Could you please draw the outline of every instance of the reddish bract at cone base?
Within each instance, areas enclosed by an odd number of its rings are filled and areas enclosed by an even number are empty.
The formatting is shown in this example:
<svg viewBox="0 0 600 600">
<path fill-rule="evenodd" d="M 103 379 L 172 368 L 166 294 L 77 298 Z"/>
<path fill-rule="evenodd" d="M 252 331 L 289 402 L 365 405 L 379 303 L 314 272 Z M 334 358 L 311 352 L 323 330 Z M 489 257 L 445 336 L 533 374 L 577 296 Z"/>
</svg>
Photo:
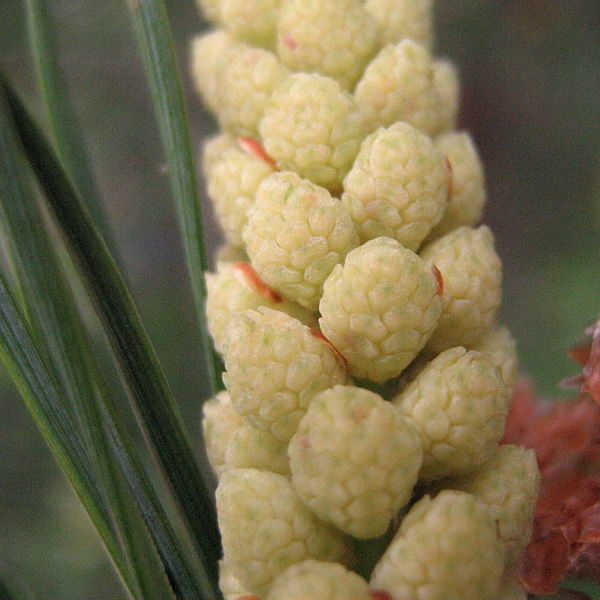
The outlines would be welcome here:
<svg viewBox="0 0 600 600">
<path fill-rule="evenodd" d="M 238 143 L 243 150 L 249 154 L 261 160 L 266 163 L 274 169 L 278 170 L 276 161 L 268 154 L 263 146 L 256 139 L 248 137 L 238 138 Z"/>
<path fill-rule="evenodd" d="M 239 262 L 234 265 L 235 269 L 242 274 L 250 287 L 257 293 L 269 302 L 278 303 L 282 301 L 281 295 L 264 283 L 260 277 L 248 262 Z"/>
<path fill-rule="evenodd" d="M 320 331 L 315 329 L 311 329 L 311 333 L 314 337 L 323 341 L 332 349 L 337 357 L 338 357 L 348 371 L 348 365 L 346 360 L 344 357 L 327 337 Z"/>
<path fill-rule="evenodd" d="M 441 272 L 438 268 L 437 266 L 433 265 L 432 267 L 432 271 L 434 276 L 436 280 L 437 288 L 437 292 L 440 297 L 443 293 L 444 285 L 443 277 Z"/>
<path fill-rule="evenodd" d="M 569 574 L 588 576 L 600 579 L 600 408 L 585 392 L 575 401 L 552 405 L 536 398 L 533 387 L 528 381 L 521 381 L 517 387 L 507 422 L 503 443 L 520 444 L 536 451 L 541 474 L 541 488 L 535 515 L 533 538 L 525 552 L 521 569 L 521 579 L 526 589 L 537 594 L 546 594 L 555 592 L 561 580 Z M 587 380 L 594 382 L 600 377 L 600 360 L 591 361 L 595 346 L 592 341 L 588 358 L 578 351 L 576 356 L 586 358 Z"/>
</svg>

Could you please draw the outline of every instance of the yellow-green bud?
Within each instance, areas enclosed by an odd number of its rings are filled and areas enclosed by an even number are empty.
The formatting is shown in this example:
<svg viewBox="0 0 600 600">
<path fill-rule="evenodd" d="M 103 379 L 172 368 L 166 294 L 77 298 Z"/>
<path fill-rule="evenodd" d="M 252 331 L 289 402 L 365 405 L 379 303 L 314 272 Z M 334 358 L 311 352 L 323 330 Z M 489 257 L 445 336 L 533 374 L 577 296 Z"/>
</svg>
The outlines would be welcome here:
<svg viewBox="0 0 600 600">
<path fill-rule="evenodd" d="M 351 96 L 334 80 L 317 74 L 299 73 L 291 76 L 276 89 L 266 107 L 260 126 L 260 131 L 267 153 L 274 158 L 281 170 L 297 172 L 301 176 L 333 191 L 340 191 L 343 178 L 351 167 L 362 140 L 367 133 L 364 119 Z"/>
<path fill-rule="evenodd" d="M 377 24 L 364 8 L 362 0 L 289 0 L 283 3 L 278 28 L 277 49 L 283 63 L 294 71 L 315 72 L 336 79 L 345 89 L 350 89 L 360 76 L 366 64 L 377 48 Z"/>
<path fill-rule="evenodd" d="M 324 562 L 315 560 L 307 560 L 290 567 L 275 579 L 266 600 L 370 600 L 367 587 L 367 582 L 358 575 L 348 570 L 341 564 Z"/>
<path fill-rule="evenodd" d="M 443 481 L 443 487 L 467 492 L 476 496 L 489 507 L 498 525 L 498 537 L 505 546 L 508 565 L 515 566 L 532 535 L 533 517 L 536 504 L 540 478 L 535 452 L 520 446 L 502 445 L 496 452 L 480 469 L 470 475 Z"/>
<path fill-rule="evenodd" d="M 326 342 L 297 320 L 281 312 L 261 307 L 256 310 L 248 310 L 234 317 L 228 329 L 228 343 L 225 356 L 227 372 L 224 379 L 236 411 L 245 417 L 250 424 L 270 432 L 280 440 L 287 441 L 292 437 L 310 402 L 316 393 L 347 381 L 346 366 L 333 348 Z"/>
<path fill-rule="evenodd" d="M 435 149 L 430 139 L 409 124 L 400 122 L 386 129 L 381 128 L 365 139 L 352 168 L 344 180 L 343 202 L 358 227 L 362 241 L 384 236 L 396 239 L 404 246 L 415 251 L 442 217 L 447 205 L 448 171 L 443 154 Z"/>
<path fill-rule="evenodd" d="M 216 74 L 218 105 L 216 112 L 223 129 L 236 135 L 256 137 L 258 133 L 258 125 L 268 100 L 276 87 L 288 77 L 289 71 L 281 64 L 276 56 L 266 50 L 235 42 L 223 52 Z"/>
<path fill-rule="evenodd" d="M 220 480 L 216 495 L 218 518 L 225 556 L 233 575 L 249 592 L 261 595 L 266 594 L 274 578 L 290 566 L 310 558 L 336 562 L 341 560 L 345 552 L 344 540 L 341 534 L 328 525 L 318 520 L 301 502 L 288 479 L 281 475 L 253 469 L 230 469 L 224 473 Z"/>
<path fill-rule="evenodd" d="M 494 325 L 501 300 L 502 265 L 494 247 L 494 236 L 487 226 L 482 226 L 477 229 L 461 227 L 449 233 L 424 248 L 420 255 L 427 265 L 438 268 L 443 279 L 442 312 L 439 324 L 428 344 L 428 349 L 435 353 L 460 345 L 468 347 L 474 344 Z"/>
<path fill-rule="evenodd" d="M 445 351 L 428 364 L 417 376 L 393 401 L 402 413 L 421 435 L 424 457 L 420 478 L 426 480 L 472 472 L 492 456 L 504 432 L 507 409 L 507 392 L 500 371 L 488 354 L 465 350 L 460 347 Z"/>
<path fill-rule="evenodd" d="M 422 461 L 422 450 L 419 436 L 413 428 L 390 403 L 368 390 L 351 386 L 336 386 L 317 395 L 310 405 L 289 445 L 293 485 L 305 504 L 321 519 L 358 538 L 373 538 L 385 533 L 393 517 L 410 499 Z"/>
<path fill-rule="evenodd" d="M 347 361 L 351 375 L 380 383 L 397 376 L 415 357 L 430 337 L 438 322 L 441 306 L 437 283 L 432 271 L 412 252 L 393 239 L 382 237 L 368 242 L 348 254 L 344 265 L 338 265 L 326 281 L 320 305 L 321 318 L 320 322 L 321 330 Z"/>
<path fill-rule="evenodd" d="M 248 224 L 244 232 L 244 239 L 252 264 L 264 281 L 285 296 L 296 301 L 312 310 L 317 310 L 322 293 L 324 282 L 336 265 L 343 261 L 347 253 L 359 245 L 358 234 L 349 214 L 337 199 L 332 198 L 329 192 L 292 172 L 279 172 L 266 178 L 258 190 L 255 203 L 249 214 Z"/>
<path fill-rule="evenodd" d="M 502 546 L 496 538 L 496 525 L 487 507 L 472 495 L 454 491 L 443 491 L 432 500 L 427 495 L 411 508 L 394 539 L 376 566 L 369 587 L 387 592 L 395 599 L 460 600 L 493 599 L 497 597 L 504 565 Z"/>
<path fill-rule="evenodd" d="M 405 121 L 429 135 L 436 135 L 443 126 L 444 112 L 441 107 L 442 103 L 434 82 L 434 70 L 431 56 L 425 48 L 410 39 L 405 39 L 396 45 L 389 45 L 383 48 L 367 68 L 356 88 L 354 96 L 357 104 L 373 128 L 380 126 L 388 126 L 399 121 Z"/>
</svg>

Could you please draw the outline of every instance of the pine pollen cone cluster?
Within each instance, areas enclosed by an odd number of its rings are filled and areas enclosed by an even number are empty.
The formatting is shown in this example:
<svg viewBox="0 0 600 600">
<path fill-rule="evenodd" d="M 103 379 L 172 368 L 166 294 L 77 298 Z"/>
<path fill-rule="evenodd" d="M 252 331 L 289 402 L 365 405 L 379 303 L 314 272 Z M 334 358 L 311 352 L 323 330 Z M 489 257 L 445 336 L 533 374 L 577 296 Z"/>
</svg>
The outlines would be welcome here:
<svg viewBox="0 0 600 600">
<path fill-rule="evenodd" d="M 198 0 L 203 14 L 215 27 L 192 42 L 192 68 L 195 84 L 206 106 L 214 112 L 223 131 L 203 146 L 202 167 L 213 209 L 226 241 L 217 257 L 215 271 L 206 275 L 208 327 L 225 365 L 225 391 L 204 404 L 203 428 L 208 458 L 217 477 L 217 510 L 224 551 L 219 584 L 226 599 L 296 600 L 525 600 L 526 594 L 518 579 L 520 557 L 529 540 L 540 477 L 533 451 L 514 445 L 500 445 L 518 369 L 515 342 L 508 329 L 496 321 L 501 299 L 501 265 L 490 229 L 479 224 L 485 201 L 484 174 L 476 146 L 468 133 L 455 131 L 460 92 L 458 74 L 451 61 L 433 56 L 432 0 Z"/>
</svg>

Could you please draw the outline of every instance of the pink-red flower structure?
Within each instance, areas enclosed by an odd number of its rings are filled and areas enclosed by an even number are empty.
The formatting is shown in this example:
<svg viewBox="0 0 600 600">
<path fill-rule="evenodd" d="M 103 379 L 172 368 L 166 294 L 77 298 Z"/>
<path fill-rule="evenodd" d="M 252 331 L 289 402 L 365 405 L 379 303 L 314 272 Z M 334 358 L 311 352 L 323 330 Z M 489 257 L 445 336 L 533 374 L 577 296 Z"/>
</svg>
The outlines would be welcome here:
<svg viewBox="0 0 600 600">
<path fill-rule="evenodd" d="M 503 442 L 522 445 L 532 449 L 536 452 L 541 475 L 541 488 L 535 514 L 534 533 L 523 557 L 520 576 L 525 588 L 535 594 L 554 593 L 563 579 L 570 575 L 590 577 L 600 581 L 600 320 L 588 330 L 588 339 L 570 351 L 570 355 L 584 367 L 582 374 L 568 381 L 580 386 L 578 399 L 553 405 L 538 398 L 531 383 L 522 379 L 515 392 Z"/>
</svg>

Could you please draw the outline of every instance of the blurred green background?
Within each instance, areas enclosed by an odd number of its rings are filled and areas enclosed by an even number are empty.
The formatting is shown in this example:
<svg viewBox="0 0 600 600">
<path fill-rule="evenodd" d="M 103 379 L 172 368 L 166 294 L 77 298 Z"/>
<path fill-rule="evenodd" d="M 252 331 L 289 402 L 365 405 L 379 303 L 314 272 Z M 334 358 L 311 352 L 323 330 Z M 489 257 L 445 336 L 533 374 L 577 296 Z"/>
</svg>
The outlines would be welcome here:
<svg viewBox="0 0 600 600">
<path fill-rule="evenodd" d="M 505 267 L 505 296 L 503 317 L 519 339 L 524 370 L 535 378 L 541 390 L 550 397 L 561 394 L 555 383 L 576 370 L 563 352 L 600 311 L 600 2 L 596 0 L 449 0 L 438 3 L 438 54 L 451 56 L 460 66 L 463 84 L 462 127 L 471 131 L 479 145 L 486 166 L 489 195 L 486 220 L 494 230 Z M 52 0 L 48 2 L 60 39 L 61 62 L 77 107 L 100 186 L 132 289 L 193 435 L 199 446 L 198 421 L 204 378 L 199 359 L 199 345 L 157 129 L 124 0 Z M 1 373 L 0 388 L 0 570 L 16 573 L 42 598 L 67 600 L 118 599 L 123 597 L 95 535 L 5 375 Z M 39 108 L 27 48 L 22 0 L 0 1 L 0 63 L 33 108 Z M 191 0 L 172 0 L 168 3 L 187 92 L 195 145 L 216 128 L 194 94 L 187 73 L 189 40 L 204 27 Z M 206 222 L 211 249 L 219 238 L 207 209 Z"/>
</svg>

